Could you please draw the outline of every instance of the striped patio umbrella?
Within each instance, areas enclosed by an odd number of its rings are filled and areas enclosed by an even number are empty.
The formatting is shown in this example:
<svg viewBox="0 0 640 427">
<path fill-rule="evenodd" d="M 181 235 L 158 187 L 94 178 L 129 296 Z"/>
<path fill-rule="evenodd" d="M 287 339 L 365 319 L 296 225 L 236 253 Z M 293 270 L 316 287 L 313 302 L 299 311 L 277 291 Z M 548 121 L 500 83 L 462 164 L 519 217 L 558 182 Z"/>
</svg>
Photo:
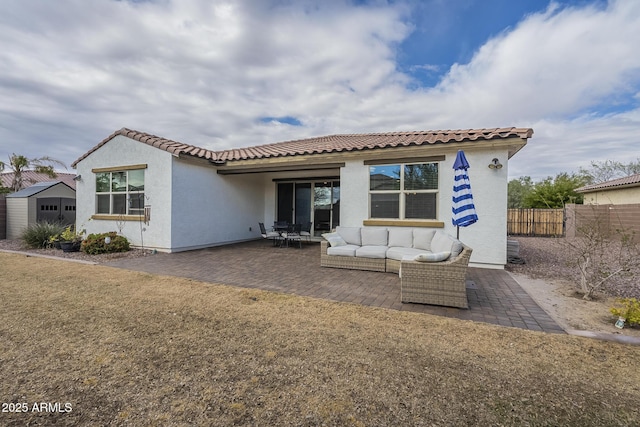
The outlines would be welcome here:
<svg viewBox="0 0 640 427">
<path fill-rule="evenodd" d="M 454 177 L 452 215 L 452 222 L 457 228 L 457 236 L 459 239 L 459 227 L 466 227 L 474 223 L 478 220 L 473 200 L 470 183 L 467 170 L 470 166 L 463 151 L 459 150 L 453 166 L 455 172 Z"/>
</svg>

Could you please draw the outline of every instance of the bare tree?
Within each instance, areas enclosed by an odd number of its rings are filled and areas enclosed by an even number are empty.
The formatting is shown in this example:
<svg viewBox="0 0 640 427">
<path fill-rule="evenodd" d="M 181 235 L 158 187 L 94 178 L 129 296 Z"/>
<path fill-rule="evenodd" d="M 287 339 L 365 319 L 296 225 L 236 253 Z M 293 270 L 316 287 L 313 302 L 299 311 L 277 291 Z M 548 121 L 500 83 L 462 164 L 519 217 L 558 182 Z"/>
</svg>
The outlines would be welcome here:
<svg viewBox="0 0 640 427">
<path fill-rule="evenodd" d="M 601 291 L 607 285 L 614 281 L 614 279 L 623 280 L 627 279 L 632 280 L 640 274 L 640 247 L 634 241 L 634 232 L 619 228 L 612 228 L 609 223 L 610 221 L 609 214 L 604 214 L 594 206 L 593 213 L 590 218 L 584 218 L 581 224 L 577 228 L 578 236 L 574 238 L 568 238 L 563 241 L 572 256 L 580 274 L 580 288 L 584 299 L 589 300 L 593 298 L 595 292 Z"/>
<path fill-rule="evenodd" d="M 640 157 L 637 160 L 626 163 L 610 160 L 600 161 L 592 161 L 590 168 L 580 168 L 579 173 L 584 176 L 588 184 L 595 184 L 640 173 Z"/>
</svg>

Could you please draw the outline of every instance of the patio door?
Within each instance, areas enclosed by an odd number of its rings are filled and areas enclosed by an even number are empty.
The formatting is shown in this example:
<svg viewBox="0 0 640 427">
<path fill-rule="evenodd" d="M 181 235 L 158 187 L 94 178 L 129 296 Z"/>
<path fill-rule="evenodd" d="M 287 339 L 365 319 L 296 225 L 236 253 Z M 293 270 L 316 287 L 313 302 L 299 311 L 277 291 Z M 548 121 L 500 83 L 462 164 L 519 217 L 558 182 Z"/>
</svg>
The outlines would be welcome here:
<svg viewBox="0 0 640 427">
<path fill-rule="evenodd" d="M 302 181 L 300 182 L 282 182 L 277 184 L 277 207 L 276 220 L 302 224 L 311 222 L 313 226 L 312 230 L 314 237 L 330 230 L 339 224 L 339 210 L 340 188 L 339 181 Z"/>
</svg>

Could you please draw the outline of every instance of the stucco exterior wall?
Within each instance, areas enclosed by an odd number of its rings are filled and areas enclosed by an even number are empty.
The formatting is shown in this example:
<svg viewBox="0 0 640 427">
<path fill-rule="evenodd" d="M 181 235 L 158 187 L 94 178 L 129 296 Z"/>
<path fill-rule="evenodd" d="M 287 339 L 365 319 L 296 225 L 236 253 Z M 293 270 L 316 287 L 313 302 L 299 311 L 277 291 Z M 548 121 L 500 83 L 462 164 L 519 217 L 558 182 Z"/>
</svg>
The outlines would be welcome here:
<svg viewBox="0 0 640 427">
<path fill-rule="evenodd" d="M 640 203 L 640 186 L 634 187 L 597 191 L 584 194 L 584 204 L 612 204 L 616 205 L 625 204 L 635 204 Z"/>
<path fill-rule="evenodd" d="M 471 166 L 468 171 L 479 221 L 469 227 L 460 229 L 460 239 L 474 250 L 471 259 L 472 265 L 489 268 L 503 268 L 506 263 L 507 195 L 508 171 L 507 165 L 508 153 L 506 149 L 479 150 L 465 149 L 465 154 Z M 341 169 L 341 224 L 347 226 L 362 226 L 364 220 L 369 218 L 369 167 L 361 160 L 346 161 L 345 167 Z M 429 152 L 429 155 L 445 155 L 445 160 L 440 162 L 439 173 L 438 220 L 445 224 L 442 230 L 455 237 L 456 230 L 451 221 L 452 214 L 451 210 L 454 172 L 452 168 L 457 151 Z M 502 169 L 491 169 L 487 167 L 493 158 L 498 158 L 503 167 Z"/>
<path fill-rule="evenodd" d="M 132 245 L 161 250 L 168 250 L 171 246 L 171 173 L 173 156 L 167 152 L 130 139 L 123 136 L 117 136 L 106 144 L 78 163 L 76 169 L 81 178 L 76 184 L 76 227 L 86 229 L 87 233 L 100 233 L 112 231 L 119 231 L 117 219 L 109 220 L 90 219 L 95 213 L 96 206 L 95 193 L 96 186 L 93 168 L 117 167 L 142 164 L 146 164 L 145 175 L 145 204 L 151 205 L 151 220 L 148 225 L 138 221 L 123 221 L 122 234 L 128 238 Z"/>
<path fill-rule="evenodd" d="M 256 174 L 241 175 L 219 175 L 210 164 L 174 159 L 172 168 L 173 196 L 171 206 L 173 220 L 171 229 L 172 251 L 179 251 L 232 243 L 258 238 L 260 236 L 258 222 L 263 222 L 264 210 L 264 179 Z"/>
<path fill-rule="evenodd" d="M 369 166 L 364 164 L 363 160 L 353 160 L 345 163 L 345 167 L 341 168 L 340 174 L 341 196 L 341 213 L 340 223 L 344 226 L 363 226 L 363 220 L 368 219 L 369 215 Z"/>
</svg>

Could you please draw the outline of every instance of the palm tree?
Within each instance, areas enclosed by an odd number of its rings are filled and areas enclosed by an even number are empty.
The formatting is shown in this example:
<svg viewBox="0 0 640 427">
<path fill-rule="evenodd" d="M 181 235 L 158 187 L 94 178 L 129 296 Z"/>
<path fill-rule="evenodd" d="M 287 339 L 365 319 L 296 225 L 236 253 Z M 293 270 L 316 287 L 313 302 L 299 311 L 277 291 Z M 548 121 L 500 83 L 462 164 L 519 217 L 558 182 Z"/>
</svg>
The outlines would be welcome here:
<svg viewBox="0 0 640 427">
<path fill-rule="evenodd" d="M 62 162 L 47 156 L 30 159 L 24 156 L 13 153 L 9 158 L 9 167 L 13 173 L 13 178 L 9 190 L 15 192 L 21 190 L 25 183 L 24 184 L 23 172 L 31 169 L 38 173 L 42 173 L 47 175 L 52 178 L 58 177 L 54 169 L 54 165 L 60 165 L 66 169 L 66 165 Z M 0 161 L 0 173 L 4 170 L 7 165 L 4 162 Z"/>
</svg>

